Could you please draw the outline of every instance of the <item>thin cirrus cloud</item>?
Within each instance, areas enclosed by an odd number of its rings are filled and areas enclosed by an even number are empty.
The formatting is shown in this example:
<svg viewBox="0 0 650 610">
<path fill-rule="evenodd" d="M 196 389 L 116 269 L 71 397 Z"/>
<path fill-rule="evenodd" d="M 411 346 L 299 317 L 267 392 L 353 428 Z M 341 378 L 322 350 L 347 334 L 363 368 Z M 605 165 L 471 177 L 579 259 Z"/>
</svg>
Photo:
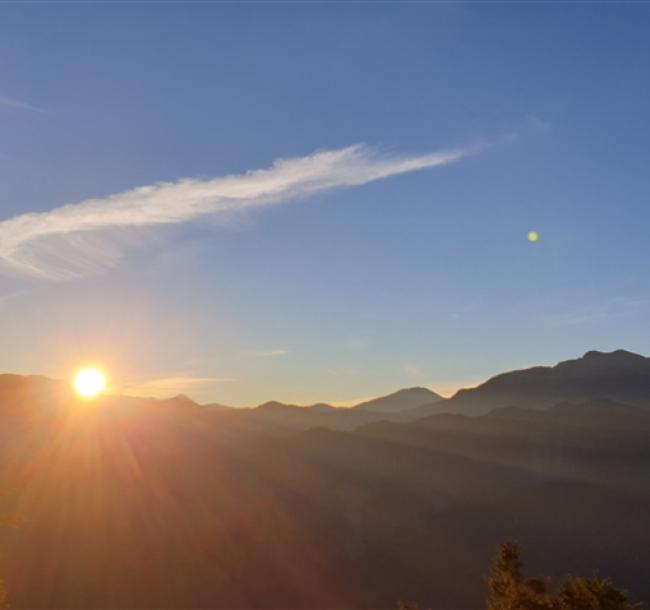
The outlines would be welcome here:
<svg viewBox="0 0 650 610">
<path fill-rule="evenodd" d="M 273 349 L 252 350 L 248 350 L 244 352 L 247 356 L 263 358 L 267 358 L 285 356 L 290 352 L 287 348 L 271 348 Z"/>
<path fill-rule="evenodd" d="M 26 110 L 39 113 L 45 114 L 47 112 L 41 108 L 21 100 L 2 95 L 0 95 L 0 105 L 8 107 L 22 110 Z"/>
<path fill-rule="evenodd" d="M 562 326 L 599 323 L 606 319 L 627 317 L 642 313 L 650 304 L 650 302 L 646 299 L 622 296 L 618 296 L 597 304 L 591 304 L 581 309 L 557 314 L 544 317 L 544 321 L 552 325 Z"/>
<path fill-rule="evenodd" d="M 407 156 L 384 156 L 363 145 L 354 145 L 342 149 L 318 151 L 308 156 L 277 160 L 268 168 L 203 180 L 187 179 L 144 186 L 110 196 L 64 205 L 45 212 L 23 214 L 0 222 L 0 262 L 5 271 L 57 281 L 72 279 L 118 265 L 129 250 L 141 241 L 141 236 L 134 230 L 189 222 L 203 217 L 223 215 L 235 211 L 275 205 L 334 189 L 361 185 L 384 178 L 450 164 L 478 151 L 478 147 Z"/>
<path fill-rule="evenodd" d="M 124 388 L 124 392 L 130 396 L 163 398 L 189 392 L 198 387 L 208 387 L 216 384 L 234 382 L 235 380 L 231 378 L 199 377 L 178 376 L 155 379 L 151 379 L 141 383 L 129 385 Z"/>
</svg>

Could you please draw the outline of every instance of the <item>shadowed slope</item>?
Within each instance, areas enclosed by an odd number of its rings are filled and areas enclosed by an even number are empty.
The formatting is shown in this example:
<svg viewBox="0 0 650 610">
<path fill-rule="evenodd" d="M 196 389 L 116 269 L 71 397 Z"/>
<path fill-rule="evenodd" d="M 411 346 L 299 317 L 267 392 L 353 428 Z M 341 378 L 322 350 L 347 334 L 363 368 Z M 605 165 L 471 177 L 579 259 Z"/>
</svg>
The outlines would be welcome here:
<svg viewBox="0 0 650 610">
<path fill-rule="evenodd" d="M 0 429 L 9 431 L 0 447 L 0 488 L 10 490 L 11 509 L 25 519 L 20 529 L 0 531 L 5 557 L 2 568 L 16 608 L 225 608 L 256 609 L 392 608 L 406 592 L 434 608 L 474 608 L 483 600 L 482 576 L 495 543 L 514 536 L 534 552 L 531 559 L 542 571 L 554 571 L 561 547 L 563 571 L 588 572 L 597 568 L 644 597 L 650 594 L 644 568 L 650 561 L 650 534 L 646 527 L 650 494 L 646 476 L 650 465 L 645 412 L 616 405 L 565 406 L 542 413 L 505 409 L 485 417 L 442 416 L 411 425 L 375 424 L 353 433 L 317 429 L 294 434 L 245 410 L 210 409 L 183 399 L 162 401 L 108 397 L 97 401 L 61 403 L 49 409 L 25 402 L 19 416 L 0 410 Z M 625 423 L 611 432 L 611 417 Z"/>
<path fill-rule="evenodd" d="M 540 571 L 554 573 L 561 548 L 562 571 L 606 573 L 642 597 L 650 597 L 645 567 L 650 563 L 650 533 L 647 528 L 650 502 L 650 411 L 606 401 L 559 405 L 542 412 L 507 406 L 484 416 L 440 415 L 407 424 L 376 421 L 352 433 L 315 428 L 305 432 L 277 417 L 288 410 L 306 426 L 341 412 L 353 418 L 378 416 L 354 409 L 336 409 L 321 404 L 308 409 L 272 403 L 256 409 L 225 409 L 199 405 L 184 396 L 163 400 L 106 396 L 89 402 L 71 398 L 66 386 L 44 378 L 0 377 L 0 485 L 12 501 L 4 508 L 23 517 L 21 528 L 0 530 L 0 543 L 5 551 L 3 571 L 15 608 L 172 608 L 263 609 L 390 608 L 407 593 L 433 608 L 477 608 L 483 601 L 482 577 L 495 543 L 514 537 L 531 549 L 531 563 Z"/>
</svg>

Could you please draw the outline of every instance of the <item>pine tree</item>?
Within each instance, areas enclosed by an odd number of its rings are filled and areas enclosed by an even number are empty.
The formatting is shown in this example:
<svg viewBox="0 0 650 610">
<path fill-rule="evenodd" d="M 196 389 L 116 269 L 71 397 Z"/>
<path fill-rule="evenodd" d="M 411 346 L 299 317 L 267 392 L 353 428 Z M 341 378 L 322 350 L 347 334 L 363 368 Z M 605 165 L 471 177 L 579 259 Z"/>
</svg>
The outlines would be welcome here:
<svg viewBox="0 0 650 610">
<path fill-rule="evenodd" d="M 501 543 L 497 548 L 488 585 L 487 610 L 642 610 L 642 604 L 630 602 L 628 592 L 615 586 L 608 579 L 597 577 L 586 578 L 569 576 L 556 583 L 546 577 L 525 577 L 520 545 L 513 542 Z M 418 604 L 411 602 L 399 602 L 399 610 L 420 610 Z"/>
<path fill-rule="evenodd" d="M 525 578 L 523 574 L 523 564 L 520 547 L 516 543 L 508 542 L 498 546 L 494 561 L 491 576 L 488 581 L 488 591 L 487 610 L 642 610 L 642 604 L 630 602 L 628 593 L 612 584 L 609 580 L 597 577 L 590 578 L 576 577 L 567 577 L 555 584 L 547 577 Z"/>
<path fill-rule="evenodd" d="M 564 580 L 559 586 L 557 596 L 557 610 L 642 610 L 642 603 L 630 603 L 628 592 L 615 587 L 608 579 L 596 577 L 591 578 L 571 577 Z"/>
<path fill-rule="evenodd" d="M 523 574 L 523 562 L 521 558 L 521 549 L 516 543 L 507 542 L 498 546 L 492 569 L 492 574 L 488 581 L 488 593 L 487 610 L 552 610 L 552 604 L 547 592 L 549 584 L 547 579 L 541 578 L 525 578 Z"/>
</svg>

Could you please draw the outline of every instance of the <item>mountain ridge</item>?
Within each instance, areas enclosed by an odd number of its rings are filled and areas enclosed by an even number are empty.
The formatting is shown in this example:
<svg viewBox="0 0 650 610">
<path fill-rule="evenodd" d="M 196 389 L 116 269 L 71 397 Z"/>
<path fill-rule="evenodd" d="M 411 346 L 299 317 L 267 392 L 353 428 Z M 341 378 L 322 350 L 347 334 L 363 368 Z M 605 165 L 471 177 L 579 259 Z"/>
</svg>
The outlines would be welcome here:
<svg viewBox="0 0 650 610">
<path fill-rule="evenodd" d="M 610 352 L 592 350 L 585 352 L 581 357 L 562 361 L 552 366 L 537 366 L 504 372 L 494 376 L 475 387 L 461 389 L 443 403 L 434 403 L 420 408 L 418 414 L 423 417 L 444 411 L 451 412 L 481 414 L 496 408 L 512 406 L 536 409 L 548 409 L 558 403 L 605 399 L 634 406 L 650 408 L 650 358 L 621 349 Z"/>
<path fill-rule="evenodd" d="M 529 409 L 548 409 L 561 402 L 575 403 L 590 400 L 607 400 L 637 407 L 650 408 L 650 358 L 622 349 L 609 352 L 589 350 L 578 358 L 561 361 L 551 366 L 536 366 L 504 372 L 490 378 L 475 387 L 459 389 L 451 398 L 445 399 L 430 389 L 422 387 L 404 388 L 383 396 L 361 402 L 350 407 L 338 407 L 321 402 L 306 406 L 269 401 L 248 409 L 231 407 L 218 403 L 201 405 L 185 395 L 161 399 L 106 395 L 98 400 L 138 400 L 180 409 L 202 409 L 223 412 L 249 412 L 248 416 L 267 421 L 275 421 L 296 429 L 322 426 L 350 430 L 374 420 L 413 421 L 439 413 L 479 414 L 505 407 L 517 407 Z M 31 401 L 53 405 L 75 399 L 69 383 L 37 375 L 0 374 L 0 398 L 6 403 Z"/>
<path fill-rule="evenodd" d="M 12 378 L 4 385 L 35 390 L 0 394 L 0 489 L 11 489 L 8 511 L 16 509 L 28 517 L 18 533 L 3 538 L 3 578 L 12 594 L 12 606 L 27 608 L 125 608 L 162 610 L 169 607 L 265 610 L 392 609 L 405 590 L 434 609 L 481 607 L 484 571 L 496 543 L 517 538 L 538 551 L 539 571 L 556 569 L 559 548 L 568 571 L 603 571 L 643 597 L 650 596 L 646 570 L 650 557 L 647 517 L 650 503 L 650 410 L 605 400 L 561 404 L 542 411 L 504 406 L 484 415 L 449 412 L 410 422 L 407 414 L 374 414 L 363 410 L 289 407 L 276 402 L 259 409 L 213 409 L 180 396 L 164 401 L 106 396 L 89 403 L 78 398 L 60 408 L 47 408 L 47 382 Z"/>
<path fill-rule="evenodd" d="M 350 408 L 379 413 L 392 413 L 401 412 L 427 404 L 438 402 L 444 398 L 428 388 L 415 386 L 417 387 L 405 388 L 384 396 L 362 402 Z"/>
</svg>

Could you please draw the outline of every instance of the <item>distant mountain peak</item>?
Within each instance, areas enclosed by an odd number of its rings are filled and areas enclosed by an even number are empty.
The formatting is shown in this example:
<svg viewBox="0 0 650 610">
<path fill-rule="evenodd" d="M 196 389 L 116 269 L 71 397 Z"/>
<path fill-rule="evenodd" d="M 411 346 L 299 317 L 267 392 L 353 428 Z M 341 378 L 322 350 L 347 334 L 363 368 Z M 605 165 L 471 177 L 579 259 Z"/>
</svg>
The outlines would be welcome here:
<svg viewBox="0 0 650 610">
<path fill-rule="evenodd" d="M 580 360 L 587 361 L 609 362 L 611 363 L 616 362 L 625 363 L 640 362 L 638 363 L 646 362 L 648 358 L 636 353 L 622 349 L 618 349 L 610 352 L 603 352 L 595 350 L 587 351 Z"/>
<path fill-rule="evenodd" d="M 195 401 L 185 394 L 181 393 L 171 398 L 172 401 L 179 402 L 196 404 Z"/>
<path fill-rule="evenodd" d="M 271 400 L 263 403 L 254 408 L 259 410 L 276 411 L 280 411 L 285 410 L 288 408 L 293 408 L 294 405 L 285 404 L 278 401 Z"/>
<path fill-rule="evenodd" d="M 433 395 L 434 396 L 439 396 L 434 392 L 426 387 L 420 386 L 413 386 L 415 387 L 404 388 L 397 391 L 393 393 L 388 395 L 389 396 L 416 395 L 415 394 L 425 395 L 429 397 Z"/>
<path fill-rule="evenodd" d="M 442 397 L 426 387 L 412 387 L 402 389 L 385 396 L 363 402 L 353 407 L 354 409 L 384 413 L 393 413 L 411 410 L 427 404 L 432 404 L 441 400 Z"/>
<path fill-rule="evenodd" d="M 548 408 L 559 402 L 567 401 L 572 402 L 597 399 L 604 399 L 632 405 L 650 407 L 650 358 L 622 349 L 610 352 L 588 351 L 579 358 L 563 361 L 553 366 L 540 366 L 503 373 L 491 378 L 475 388 L 461 390 L 447 403 L 451 410 L 477 413 L 510 405 L 528 408 Z"/>
<path fill-rule="evenodd" d="M 622 349 L 618 349 L 610 352 L 606 352 L 595 350 L 587 351 L 583 356 L 576 359 L 568 360 L 560 362 L 553 367 L 547 367 L 551 370 L 570 371 L 574 373 L 589 374 L 593 373 L 595 370 L 602 371 L 606 374 L 611 374 L 615 371 L 627 370 L 632 371 L 640 368 L 644 369 L 650 365 L 650 359 L 642 355 Z"/>
<path fill-rule="evenodd" d="M 335 410 L 336 408 L 326 403 L 316 403 L 308 406 L 284 403 L 277 401 L 268 401 L 255 407 L 255 410 L 258 410 L 266 412 L 273 412 L 282 413 L 300 411 L 327 412 Z"/>
<path fill-rule="evenodd" d="M 162 399 L 158 399 L 156 402 L 160 405 L 164 405 L 171 406 L 177 408 L 192 408 L 201 406 L 185 394 L 179 394 L 169 398 Z"/>
</svg>

